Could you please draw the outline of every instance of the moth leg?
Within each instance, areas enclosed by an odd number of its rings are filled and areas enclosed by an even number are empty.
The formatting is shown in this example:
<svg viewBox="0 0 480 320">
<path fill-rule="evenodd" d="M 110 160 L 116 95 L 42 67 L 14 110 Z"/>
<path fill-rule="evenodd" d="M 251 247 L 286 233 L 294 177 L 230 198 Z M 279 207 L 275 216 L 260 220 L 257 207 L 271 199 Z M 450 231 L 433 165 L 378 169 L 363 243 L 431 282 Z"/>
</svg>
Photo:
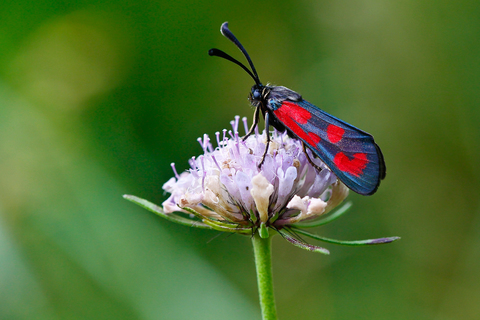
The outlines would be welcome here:
<svg viewBox="0 0 480 320">
<path fill-rule="evenodd" d="M 255 110 L 253 119 L 253 123 L 248 132 L 243 138 L 242 141 L 244 141 L 251 135 L 252 135 L 257 125 L 258 125 L 259 119 L 260 106 L 257 106 Z"/>
<path fill-rule="evenodd" d="M 266 112 L 265 115 L 265 130 L 267 138 L 265 150 L 260 163 L 258 166 L 259 170 L 260 169 L 264 162 L 268 151 L 270 142 L 269 125 L 269 112 Z"/>
<path fill-rule="evenodd" d="M 309 156 L 306 149 L 306 144 L 302 141 L 303 150 L 309 163 L 317 170 L 320 172 L 323 169 L 321 168 L 314 163 L 313 162 Z"/>
</svg>

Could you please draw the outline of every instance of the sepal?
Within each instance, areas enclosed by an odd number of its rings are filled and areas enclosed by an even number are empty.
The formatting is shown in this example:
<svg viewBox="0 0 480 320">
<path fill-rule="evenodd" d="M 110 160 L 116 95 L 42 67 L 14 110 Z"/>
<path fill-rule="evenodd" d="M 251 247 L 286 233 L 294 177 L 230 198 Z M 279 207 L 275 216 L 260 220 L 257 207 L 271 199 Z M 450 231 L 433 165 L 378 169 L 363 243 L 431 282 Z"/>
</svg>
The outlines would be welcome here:
<svg viewBox="0 0 480 320">
<path fill-rule="evenodd" d="M 165 214 L 161 207 L 144 199 L 131 195 L 123 195 L 123 198 L 136 204 L 146 209 L 167 220 L 173 222 L 190 227 L 194 227 L 202 229 L 214 230 L 214 228 L 200 221 L 189 219 L 181 216 L 174 213 Z"/>
<path fill-rule="evenodd" d="M 269 238 L 269 234 L 268 229 L 266 226 L 266 224 L 262 222 L 260 225 L 259 232 L 260 237 L 264 239 L 265 239 Z"/>
<path fill-rule="evenodd" d="M 375 245 L 389 243 L 400 239 L 400 237 L 387 237 L 374 239 L 358 240 L 349 241 L 347 240 L 340 240 L 332 239 L 320 236 L 313 234 L 301 229 L 293 227 L 291 231 L 307 236 L 316 240 L 334 244 L 349 246 L 358 246 Z"/>
<path fill-rule="evenodd" d="M 280 230 L 276 230 L 282 235 L 283 238 L 295 246 L 311 252 L 316 252 L 328 255 L 330 254 L 329 250 L 325 249 L 325 248 L 309 244 L 305 242 L 300 239 L 293 237 L 286 232 L 284 228 Z"/>
</svg>

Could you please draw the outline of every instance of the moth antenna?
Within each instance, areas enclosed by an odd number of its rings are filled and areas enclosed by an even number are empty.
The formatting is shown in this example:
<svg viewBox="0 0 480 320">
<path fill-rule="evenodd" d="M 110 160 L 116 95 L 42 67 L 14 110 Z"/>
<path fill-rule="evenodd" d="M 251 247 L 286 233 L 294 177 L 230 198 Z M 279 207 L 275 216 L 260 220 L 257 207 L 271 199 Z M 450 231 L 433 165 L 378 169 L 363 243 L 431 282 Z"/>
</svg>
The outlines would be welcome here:
<svg viewBox="0 0 480 320">
<path fill-rule="evenodd" d="M 261 85 L 259 78 L 253 63 L 250 57 L 244 47 L 228 28 L 228 22 L 224 22 L 221 27 L 220 30 L 223 35 L 237 46 L 244 55 L 248 62 L 251 68 L 252 72 L 237 60 L 228 55 L 222 51 L 216 49 L 212 49 L 208 52 L 211 56 L 215 55 L 226 59 L 230 61 L 235 63 L 243 68 L 254 80 L 257 85 Z"/>
<path fill-rule="evenodd" d="M 243 46 L 239 41 L 228 28 L 228 22 L 224 22 L 222 25 L 220 30 L 222 34 L 223 35 L 231 41 L 239 48 L 246 58 L 250 66 L 255 77 L 258 81 L 259 84 L 260 82 L 258 75 L 251 59 L 249 55 Z"/>
<path fill-rule="evenodd" d="M 260 83 L 257 76 L 256 78 L 249 69 L 243 64 L 234 58 L 222 51 L 218 49 L 214 48 L 213 48 L 209 50 L 209 55 L 212 56 L 217 56 L 223 58 L 232 62 L 238 65 L 246 71 L 253 79 L 256 83 L 256 84 L 260 84 Z"/>
</svg>

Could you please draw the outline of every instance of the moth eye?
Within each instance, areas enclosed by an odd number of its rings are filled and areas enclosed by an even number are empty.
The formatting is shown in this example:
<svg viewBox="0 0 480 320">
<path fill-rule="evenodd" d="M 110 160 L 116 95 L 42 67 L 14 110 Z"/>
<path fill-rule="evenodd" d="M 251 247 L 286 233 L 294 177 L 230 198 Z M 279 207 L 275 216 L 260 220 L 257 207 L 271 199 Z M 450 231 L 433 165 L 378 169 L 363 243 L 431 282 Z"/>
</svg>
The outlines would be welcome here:
<svg viewBox="0 0 480 320">
<path fill-rule="evenodd" d="M 260 99 L 261 95 L 262 94 L 258 91 L 260 90 L 255 90 L 253 93 L 253 98 L 256 99 Z"/>
</svg>

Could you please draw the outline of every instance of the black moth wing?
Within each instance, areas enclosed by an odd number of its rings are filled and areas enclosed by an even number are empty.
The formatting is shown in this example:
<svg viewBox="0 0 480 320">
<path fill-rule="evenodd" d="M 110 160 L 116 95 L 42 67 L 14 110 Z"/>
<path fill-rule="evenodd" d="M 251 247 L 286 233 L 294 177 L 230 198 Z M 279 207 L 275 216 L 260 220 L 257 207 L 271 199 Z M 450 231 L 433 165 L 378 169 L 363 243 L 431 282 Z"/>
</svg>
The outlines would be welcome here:
<svg viewBox="0 0 480 320">
<path fill-rule="evenodd" d="M 327 113 L 305 100 L 297 93 L 285 87 L 269 87 L 269 94 L 264 98 L 264 103 L 270 115 L 274 116 L 274 122 L 277 122 L 288 130 L 289 134 L 303 141 L 331 170 L 345 185 L 355 192 L 364 195 L 370 195 L 376 192 L 381 180 L 386 176 L 386 167 L 381 150 L 375 142 L 373 136 Z"/>
</svg>

